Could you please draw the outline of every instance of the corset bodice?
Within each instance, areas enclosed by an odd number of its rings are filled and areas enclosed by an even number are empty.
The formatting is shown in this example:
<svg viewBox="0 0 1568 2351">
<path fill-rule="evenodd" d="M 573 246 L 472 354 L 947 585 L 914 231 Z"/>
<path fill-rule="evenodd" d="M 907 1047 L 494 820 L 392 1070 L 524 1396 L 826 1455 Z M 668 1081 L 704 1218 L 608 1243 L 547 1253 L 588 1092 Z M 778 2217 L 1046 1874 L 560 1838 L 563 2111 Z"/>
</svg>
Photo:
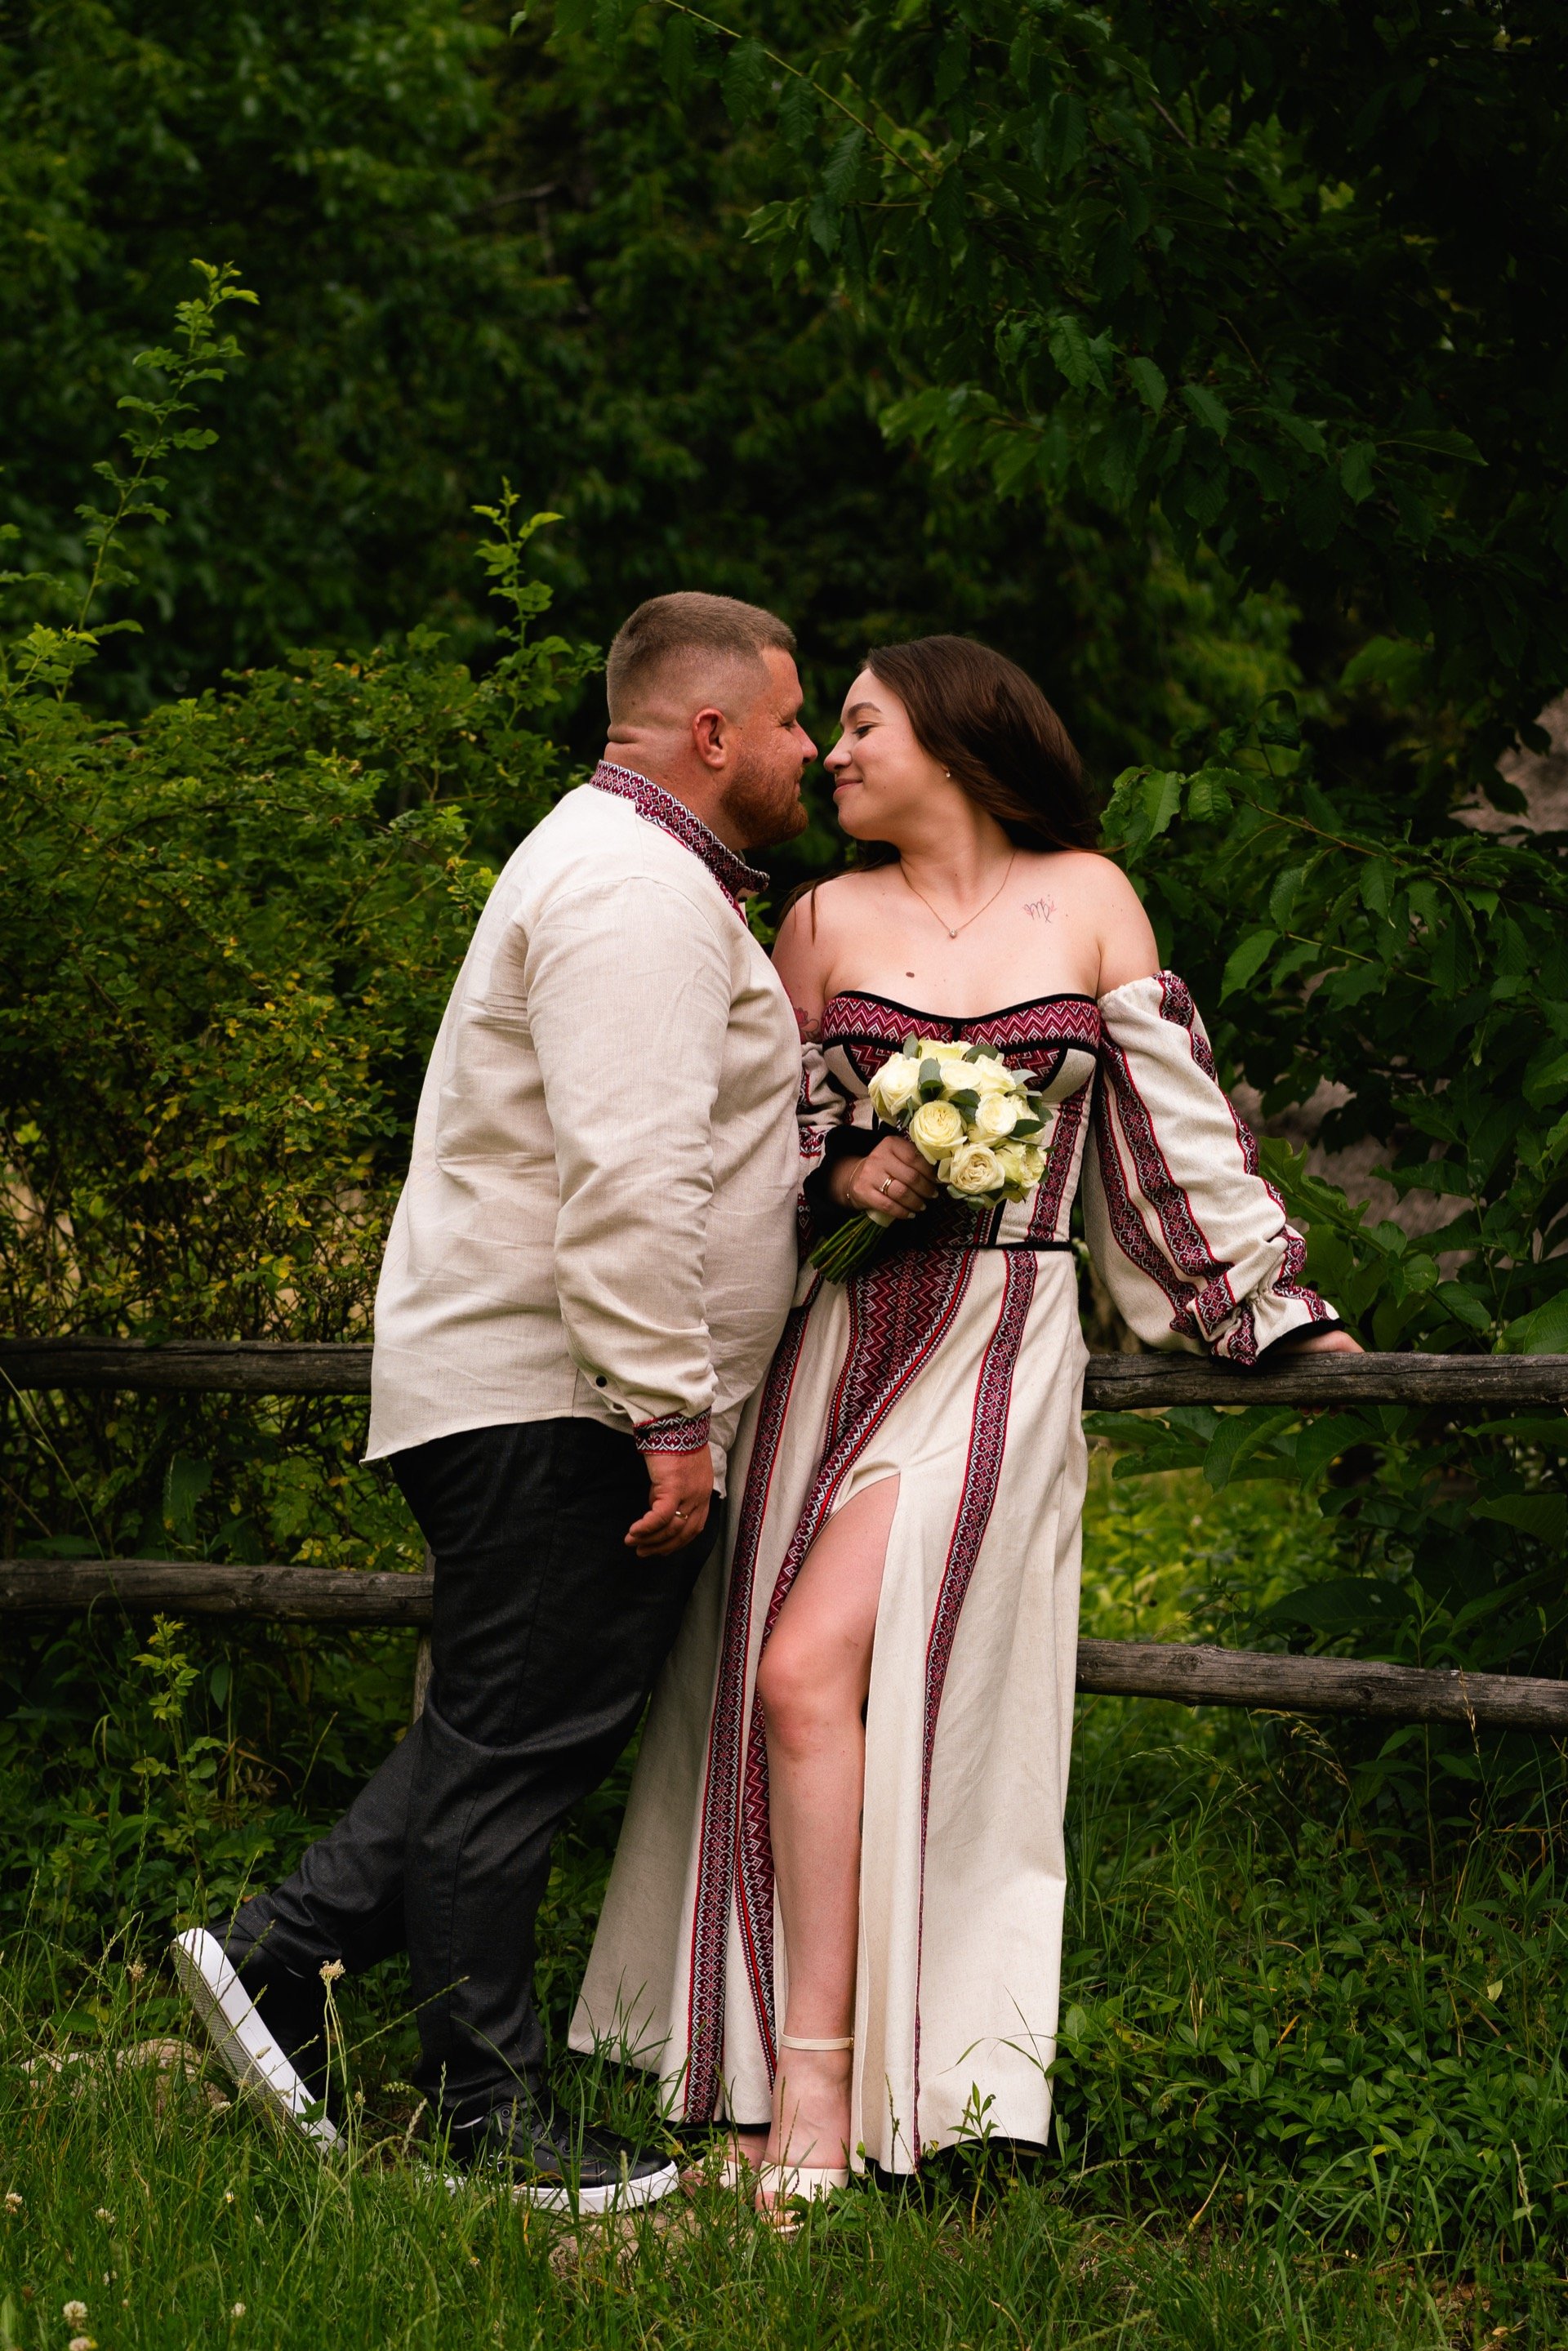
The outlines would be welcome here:
<svg viewBox="0 0 1568 2351">
<path fill-rule="evenodd" d="M 1009 1068 L 1028 1073 L 1047 1104 L 1046 1169 L 1038 1186 L 1021 1201 L 978 1210 L 943 1196 L 906 1229 L 909 1247 L 1063 1247 L 1082 1165 L 1102 1034 L 1102 1018 L 1095 999 L 1073 993 L 1045 997 L 976 1018 L 959 1019 L 927 1012 L 862 990 L 846 990 L 831 998 L 825 1007 L 806 1088 L 811 1108 L 865 1129 L 876 1123 L 866 1087 L 874 1071 L 913 1035 L 995 1047 Z"/>
</svg>

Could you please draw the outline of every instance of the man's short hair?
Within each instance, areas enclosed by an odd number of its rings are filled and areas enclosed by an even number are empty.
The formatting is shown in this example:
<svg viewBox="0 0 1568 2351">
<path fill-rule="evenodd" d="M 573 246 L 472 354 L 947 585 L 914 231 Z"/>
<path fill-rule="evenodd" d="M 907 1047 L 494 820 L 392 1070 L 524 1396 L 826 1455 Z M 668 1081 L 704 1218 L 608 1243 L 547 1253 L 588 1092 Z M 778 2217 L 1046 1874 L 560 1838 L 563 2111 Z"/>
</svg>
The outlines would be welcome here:
<svg viewBox="0 0 1568 2351">
<path fill-rule="evenodd" d="M 611 720 L 629 715 L 662 672 L 678 664 L 695 670 L 736 661 L 759 664 L 765 650 L 796 651 L 794 634 L 774 613 L 738 600 L 695 591 L 679 591 L 646 600 L 630 615 L 611 644 L 606 669 L 607 697 Z"/>
</svg>

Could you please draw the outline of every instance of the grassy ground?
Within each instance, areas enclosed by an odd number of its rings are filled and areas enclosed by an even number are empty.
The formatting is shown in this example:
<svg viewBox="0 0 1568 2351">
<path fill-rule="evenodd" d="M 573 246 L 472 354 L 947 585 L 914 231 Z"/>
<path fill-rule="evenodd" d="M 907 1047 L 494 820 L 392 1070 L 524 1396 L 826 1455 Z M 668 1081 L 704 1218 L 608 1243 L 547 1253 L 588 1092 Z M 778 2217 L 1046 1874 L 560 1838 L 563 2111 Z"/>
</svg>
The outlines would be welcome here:
<svg viewBox="0 0 1568 2351">
<path fill-rule="evenodd" d="M 1296 1725 L 1096 1699 L 1082 1706 L 1071 1824 L 1072 1865 L 1057 2149 L 1034 2177 L 1019 2177 L 1000 2149 L 902 2199 L 865 2189 L 780 2244 L 717 2191 L 618 2230 L 529 2221 L 492 2193 L 427 2187 L 408 2150 L 415 2101 L 400 2085 L 412 2045 L 397 1976 L 353 1990 L 342 2011 L 358 2125 L 343 2159 L 324 2164 L 197 2079 L 124 2055 L 184 2030 L 158 1956 L 164 1926 L 89 1956 L 58 1926 L 14 1917 L 0 1967 L 0 2351 L 89 2337 L 105 2351 L 202 2344 L 725 2346 L 1434 2346 L 1568 2343 L 1562 2259 L 1568 2221 L 1568 1947 L 1554 1861 L 1562 1771 L 1532 1750 L 1426 1760 L 1432 1832 L 1390 1810 L 1374 1748 Z M 1317 1557 L 1318 1523 L 1270 1487 L 1097 1481 L 1090 1520 L 1084 1629 L 1148 1637 L 1244 1635 L 1247 1613 Z M 562 1848 L 547 1922 L 542 1981 L 558 2026 L 584 1951 L 616 1818 L 614 1790 L 587 1808 Z M 634 2119 L 639 2087 L 607 2076 L 581 2086 L 608 2119 Z"/>
</svg>

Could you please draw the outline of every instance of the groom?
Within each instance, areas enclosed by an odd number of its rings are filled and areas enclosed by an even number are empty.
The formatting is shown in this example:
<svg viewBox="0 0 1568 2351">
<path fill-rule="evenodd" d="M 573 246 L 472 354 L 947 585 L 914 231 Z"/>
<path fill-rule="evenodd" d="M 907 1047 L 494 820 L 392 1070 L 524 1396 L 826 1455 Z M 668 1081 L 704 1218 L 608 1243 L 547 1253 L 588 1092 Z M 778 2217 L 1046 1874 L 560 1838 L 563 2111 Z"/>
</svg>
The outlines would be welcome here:
<svg viewBox="0 0 1568 2351">
<path fill-rule="evenodd" d="M 535 1928 L 554 1834 L 569 1807 L 602 1781 L 629 1739 L 717 1531 L 713 1493 L 745 1399 L 762 1376 L 788 1308 L 795 1270 L 797 1029 L 785 993 L 745 923 L 743 900 L 765 881 L 747 857 L 802 830 L 801 773 L 811 757 L 789 632 L 769 612 L 725 598 L 684 592 L 639 606 L 611 646 L 607 759 L 521 842 L 493 889 L 448 1003 L 428 1071 L 377 1296 L 369 1458 L 386 1458 L 434 1557 L 433 1674 L 423 1715 L 340 1822 L 281 1886 L 247 1902 L 224 1929 L 180 1937 L 175 1969 L 230 2069 L 326 2139 L 325 1984 L 406 1948 L 423 2048 L 418 2078 L 453 2165 L 498 2168 L 536 2200 L 593 2208 L 651 2200 L 674 2184 L 675 2169 L 552 2105 L 532 1984 Z"/>
</svg>

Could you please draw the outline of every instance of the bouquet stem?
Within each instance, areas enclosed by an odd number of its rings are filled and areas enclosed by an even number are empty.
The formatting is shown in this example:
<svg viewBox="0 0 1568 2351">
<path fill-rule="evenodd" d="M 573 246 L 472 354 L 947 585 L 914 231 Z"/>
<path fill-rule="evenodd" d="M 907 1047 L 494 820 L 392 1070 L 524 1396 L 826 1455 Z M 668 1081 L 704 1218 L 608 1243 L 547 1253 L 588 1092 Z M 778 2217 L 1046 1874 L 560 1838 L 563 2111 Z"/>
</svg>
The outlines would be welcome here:
<svg viewBox="0 0 1568 2351">
<path fill-rule="evenodd" d="M 850 1218 L 811 1251 L 809 1261 L 830 1280 L 842 1283 L 873 1256 L 893 1221 L 891 1215 L 869 1210 Z"/>
</svg>

